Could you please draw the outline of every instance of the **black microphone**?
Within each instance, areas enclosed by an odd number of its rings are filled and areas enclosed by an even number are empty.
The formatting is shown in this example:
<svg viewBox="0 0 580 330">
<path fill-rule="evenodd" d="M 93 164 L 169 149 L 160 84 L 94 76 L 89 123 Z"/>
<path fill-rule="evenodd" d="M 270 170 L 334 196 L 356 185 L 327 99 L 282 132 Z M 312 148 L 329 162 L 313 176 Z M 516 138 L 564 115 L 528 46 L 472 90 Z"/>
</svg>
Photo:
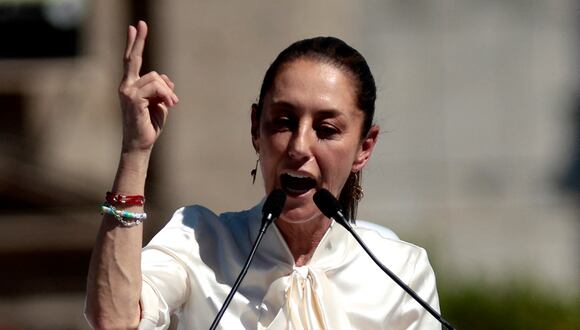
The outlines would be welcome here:
<svg viewBox="0 0 580 330">
<path fill-rule="evenodd" d="M 278 218 L 282 211 L 286 200 L 286 194 L 283 190 L 279 189 L 274 189 L 267 198 L 263 206 L 262 211 L 262 227 L 259 231 L 265 230 L 274 220 Z"/>
<path fill-rule="evenodd" d="M 375 263 L 397 284 L 403 289 L 415 300 L 440 322 L 444 326 L 448 329 L 453 330 L 456 329 L 426 302 L 420 297 L 398 277 L 379 261 L 368 248 L 350 224 L 348 220 L 343 213 L 339 202 L 327 189 L 321 189 L 315 193 L 313 197 L 314 202 L 325 216 L 333 219 L 347 229 L 354 237 Z"/>
<path fill-rule="evenodd" d="M 282 212 L 286 199 L 286 193 L 279 189 L 275 189 L 270 193 L 265 202 L 262 209 L 262 222 L 260 230 L 249 255 L 241 271 L 225 301 L 210 327 L 210 330 L 215 330 L 217 327 L 221 319 L 243 279 L 245 277 L 251 262 L 258 247 L 267 229 L 273 221 L 277 219 Z"/>
</svg>

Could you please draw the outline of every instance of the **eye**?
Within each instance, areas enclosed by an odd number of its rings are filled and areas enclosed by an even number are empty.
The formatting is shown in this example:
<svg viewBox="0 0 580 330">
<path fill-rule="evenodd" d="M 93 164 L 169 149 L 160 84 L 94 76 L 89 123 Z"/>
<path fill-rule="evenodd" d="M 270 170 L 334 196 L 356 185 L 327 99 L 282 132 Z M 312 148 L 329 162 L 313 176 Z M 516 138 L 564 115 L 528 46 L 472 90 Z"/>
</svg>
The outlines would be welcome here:
<svg viewBox="0 0 580 330">
<path fill-rule="evenodd" d="M 336 137 L 340 134 L 340 130 L 332 124 L 331 124 L 326 123 L 322 124 L 316 129 L 317 135 L 319 139 L 331 139 Z"/>
<path fill-rule="evenodd" d="M 278 132 L 292 130 L 294 125 L 295 125 L 292 119 L 286 116 L 279 116 L 281 117 L 276 117 L 272 119 L 271 124 L 272 129 Z"/>
</svg>

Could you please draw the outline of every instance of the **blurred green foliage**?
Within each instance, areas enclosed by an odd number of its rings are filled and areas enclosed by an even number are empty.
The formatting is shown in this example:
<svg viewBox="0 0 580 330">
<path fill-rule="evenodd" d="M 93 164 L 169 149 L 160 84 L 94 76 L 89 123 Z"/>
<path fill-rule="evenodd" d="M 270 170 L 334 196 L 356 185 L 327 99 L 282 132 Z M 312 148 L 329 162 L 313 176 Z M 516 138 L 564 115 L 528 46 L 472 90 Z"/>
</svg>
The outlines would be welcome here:
<svg viewBox="0 0 580 330">
<path fill-rule="evenodd" d="M 488 330 L 492 329 L 527 330 L 541 329 L 546 330 L 580 330 L 580 296 L 578 296 L 578 288 L 571 288 L 572 292 L 576 292 L 575 297 L 562 298 L 562 294 L 552 293 L 530 284 L 512 284 L 495 285 L 475 283 L 450 285 L 449 283 L 440 285 L 440 301 L 443 317 L 458 329 L 478 330 L 483 329 Z"/>
</svg>

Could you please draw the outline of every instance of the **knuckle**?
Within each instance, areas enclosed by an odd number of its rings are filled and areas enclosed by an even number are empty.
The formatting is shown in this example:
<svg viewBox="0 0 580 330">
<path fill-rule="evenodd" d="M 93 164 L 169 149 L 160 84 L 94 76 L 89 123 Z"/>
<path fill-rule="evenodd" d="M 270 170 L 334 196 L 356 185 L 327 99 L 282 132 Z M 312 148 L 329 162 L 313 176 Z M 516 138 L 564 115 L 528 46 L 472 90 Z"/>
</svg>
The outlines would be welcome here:
<svg viewBox="0 0 580 330">
<path fill-rule="evenodd" d="M 142 61 L 142 57 L 139 55 L 138 55 L 131 54 L 124 58 L 124 64 L 127 66 L 135 65 L 136 64 L 140 65 L 140 64 Z"/>
<path fill-rule="evenodd" d="M 158 95 L 164 95 L 165 93 L 165 89 L 163 85 L 163 84 L 158 81 L 156 81 L 152 82 L 153 85 L 155 90 Z"/>
<path fill-rule="evenodd" d="M 128 97 L 132 94 L 132 88 L 125 83 L 122 83 L 119 88 L 118 90 L 119 94 L 123 96 Z"/>
<path fill-rule="evenodd" d="M 154 81 L 158 81 L 160 78 L 161 80 L 161 78 L 158 72 L 154 71 L 152 71 L 148 74 L 153 78 Z"/>
</svg>

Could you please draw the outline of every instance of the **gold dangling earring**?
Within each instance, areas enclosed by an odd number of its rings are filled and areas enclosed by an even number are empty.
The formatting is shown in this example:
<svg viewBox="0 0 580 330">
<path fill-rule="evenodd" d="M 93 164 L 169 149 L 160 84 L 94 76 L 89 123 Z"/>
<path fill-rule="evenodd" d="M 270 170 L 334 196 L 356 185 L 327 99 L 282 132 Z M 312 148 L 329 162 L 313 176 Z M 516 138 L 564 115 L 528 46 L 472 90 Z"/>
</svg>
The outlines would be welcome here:
<svg viewBox="0 0 580 330">
<path fill-rule="evenodd" d="M 354 172 L 354 177 L 352 189 L 352 195 L 354 200 L 358 202 L 359 201 L 364 197 L 364 190 L 361 185 L 360 182 L 360 172 L 356 171 L 358 172 Z"/>
<path fill-rule="evenodd" d="M 256 184 L 255 183 L 257 172 L 258 166 L 260 159 L 260 157 L 258 157 L 258 159 L 256 161 L 255 168 L 251 170 L 250 174 L 252 177 L 252 184 Z"/>
</svg>

